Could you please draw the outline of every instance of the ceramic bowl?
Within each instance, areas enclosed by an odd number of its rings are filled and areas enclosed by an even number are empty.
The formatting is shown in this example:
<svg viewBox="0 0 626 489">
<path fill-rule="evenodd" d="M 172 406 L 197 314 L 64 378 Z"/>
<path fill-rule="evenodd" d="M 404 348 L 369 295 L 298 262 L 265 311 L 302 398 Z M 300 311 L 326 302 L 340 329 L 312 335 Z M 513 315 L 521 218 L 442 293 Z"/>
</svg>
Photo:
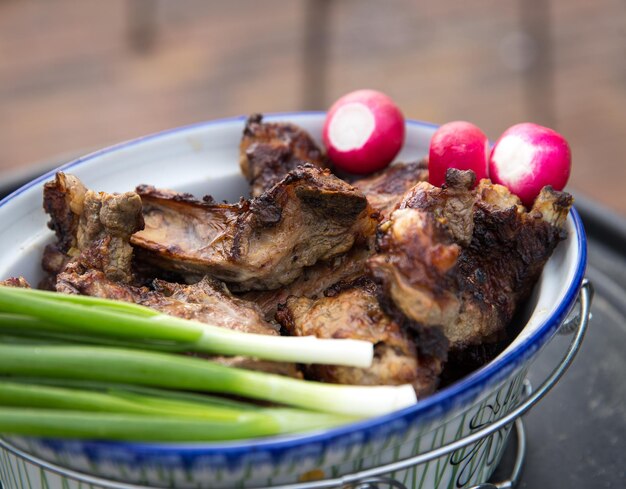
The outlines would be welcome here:
<svg viewBox="0 0 626 489">
<path fill-rule="evenodd" d="M 28 455 L 20 457 L 0 449 L 0 479 L 6 488 L 83 488 L 82 473 L 108 480 L 155 487 L 198 488 L 259 487 L 336 477 L 402 459 L 461 438 L 511 411 L 521 399 L 525 374 L 534 357 L 553 336 L 575 302 L 583 278 L 586 261 L 586 240 L 579 216 L 573 209 L 566 223 L 568 236 L 549 259 L 521 320 L 525 325 L 518 336 L 496 359 L 466 377 L 413 406 L 391 414 L 328 430 L 298 435 L 223 443 L 129 443 L 10 437 L 3 441 Z M 96 152 L 65 165 L 63 171 L 77 175 L 88 187 L 109 192 L 127 191 L 142 183 L 231 200 L 247 194 L 247 186 L 238 169 L 238 148 L 245 117 L 208 122 L 159 133 Z M 23 275 L 35 284 L 40 276 L 40 258 L 44 247 L 53 237 L 42 208 L 42 184 L 53 177 L 53 171 L 19 189 L 0 203 L 0 277 Z M 505 429 L 468 447 L 393 476 L 408 488 L 465 487 L 487 480 L 500 458 L 509 431 Z M 413 161 L 426 154 L 435 125 L 408 120 L 406 142 L 397 160 Z M 289 121 L 304 127 L 319 143 L 324 113 L 288 113 L 266 116 L 266 120 Z M 92 486 L 111 487 L 111 482 L 91 480 Z"/>
</svg>

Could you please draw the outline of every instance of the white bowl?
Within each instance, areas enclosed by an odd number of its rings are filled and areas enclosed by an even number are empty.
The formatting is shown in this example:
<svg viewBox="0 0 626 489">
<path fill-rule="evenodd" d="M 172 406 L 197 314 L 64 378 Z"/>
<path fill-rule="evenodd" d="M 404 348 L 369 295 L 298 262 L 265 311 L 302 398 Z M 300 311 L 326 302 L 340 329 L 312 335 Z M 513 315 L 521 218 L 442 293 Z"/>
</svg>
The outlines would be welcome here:
<svg viewBox="0 0 626 489">
<path fill-rule="evenodd" d="M 491 363 L 413 406 L 394 413 L 329 430 L 300 435 L 221 443 L 151 444 L 10 437 L 4 441 L 31 455 L 20 457 L 0 449 L 0 479 L 7 488 L 21 488 L 27 479 L 29 487 L 81 488 L 80 475 L 65 473 L 65 469 L 117 481 L 157 487 L 254 487 L 290 483 L 320 477 L 335 477 L 409 457 L 461 438 L 510 412 L 521 399 L 524 376 L 533 358 L 552 337 L 572 307 L 582 283 L 586 262 L 586 239 L 579 216 L 573 209 L 566 223 L 568 236 L 549 260 L 529 302 L 524 327 L 518 337 Z M 249 190 L 238 168 L 238 146 L 246 118 L 241 117 L 198 124 L 145 137 L 90 154 L 61 168 L 80 177 L 89 188 L 111 192 L 127 191 L 142 183 L 235 201 Z M 54 239 L 42 207 L 42 184 L 53 177 L 53 171 L 28 184 L 0 202 L 0 278 L 21 274 L 35 284 L 41 276 L 40 263 L 43 247 Z M 409 488 L 466 487 L 487 480 L 500 458 L 509 430 L 502 430 L 472 446 L 393 476 Z M 398 160 L 416 160 L 426 154 L 434 125 L 408 120 L 406 142 Z M 264 120 L 289 121 L 302 126 L 319 142 L 324 113 L 290 113 L 266 116 Z M 59 466 L 55 469 L 38 467 L 32 456 Z"/>
</svg>

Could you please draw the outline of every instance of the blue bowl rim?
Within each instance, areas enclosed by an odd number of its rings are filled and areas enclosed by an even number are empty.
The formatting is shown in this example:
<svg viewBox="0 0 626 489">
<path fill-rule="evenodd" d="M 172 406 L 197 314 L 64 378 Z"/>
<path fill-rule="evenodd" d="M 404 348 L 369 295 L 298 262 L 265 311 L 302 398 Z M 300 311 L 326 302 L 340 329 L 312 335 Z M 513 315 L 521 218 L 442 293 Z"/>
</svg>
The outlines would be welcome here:
<svg viewBox="0 0 626 489">
<path fill-rule="evenodd" d="M 139 456 L 196 455 L 240 455 L 251 450 L 258 451 L 282 452 L 302 445 L 314 443 L 331 443 L 336 439 L 361 432 L 372 434 L 384 427 L 400 420 L 408 423 L 442 417 L 457 407 L 470 403 L 482 392 L 485 385 L 497 385 L 538 350 L 552 337 L 575 303 L 585 274 L 587 262 L 587 239 L 581 219 L 574 207 L 571 212 L 576 234 L 579 260 L 572 280 L 569 284 L 563 300 L 551 316 L 546 317 L 533 333 L 513 348 L 462 379 L 411 406 L 392 413 L 317 432 L 224 442 L 188 443 L 153 443 L 88 440 L 78 440 L 81 445 L 88 450 L 125 451 Z M 24 185 L 0 201 L 0 208 L 22 193 L 54 176 L 57 171 L 66 171 L 100 156 L 167 136 L 211 126 L 245 121 L 248 116 L 237 116 L 195 123 L 158 132 L 120 143 L 80 157 L 48 172 Z M 264 118 L 272 120 L 296 117 L 320 117 L 326 113 L 320 111 L 265 113 Z M 62 448 L 66 443 L 77 444 L 76 440 L 41 439 L 53 447 Z M 407 125 L 431 129 L 439 127 L 435 124 L 416 120 L 406 120 Z"/>
</svg>

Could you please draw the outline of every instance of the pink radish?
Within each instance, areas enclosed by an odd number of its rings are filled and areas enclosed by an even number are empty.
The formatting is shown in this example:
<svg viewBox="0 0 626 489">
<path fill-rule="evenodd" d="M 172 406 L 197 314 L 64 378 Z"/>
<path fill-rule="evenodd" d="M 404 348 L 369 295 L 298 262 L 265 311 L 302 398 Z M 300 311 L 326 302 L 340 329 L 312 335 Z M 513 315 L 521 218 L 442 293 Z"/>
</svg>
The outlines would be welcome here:
<svg viewBox="0 0 626 489">
<path fill-rule="evenodd" d="M 526 206 L 530 207 L 544 186 L 550 185 L 556 190 L 563 190 L 569 178 L 571 166 L 571 151 L 565 138 L 553 130 L 533 123 L 521 123 L 511 127 L 504 132 L 496 143 L 492 151 L 489 163 L 490 178 L 494 182 L 508 187 L 511 192 L 517 195 Z"/>
<path fill-rule="evenodd" d="M 454 121 L 440 126 L 433 135 L 430 143 L 428 168 L 429 172 L 429 181 L 432 185 L 441 186 L 445 183 L 446 172 L 450 167 L 462 170 L 472 170 L 476 175 L 476 184 L 481 179 L 488 177 L 489 142 L 486 136 L 478 127 L 471 123 L 463 121 Z"/>
<path fill-rule="evenodd" d="M 323 140 L 330 158 L 337 168 L 351 173 L 366 174 L 379 170 L 387 166 L 399 152 L 404 142 L 405 130 L 404 118 L 400 110 L 389 96 L 374 90 L 357 90 L 342 97 L 333 104 L 326 117 L 323 129 Z"/>
</svg>

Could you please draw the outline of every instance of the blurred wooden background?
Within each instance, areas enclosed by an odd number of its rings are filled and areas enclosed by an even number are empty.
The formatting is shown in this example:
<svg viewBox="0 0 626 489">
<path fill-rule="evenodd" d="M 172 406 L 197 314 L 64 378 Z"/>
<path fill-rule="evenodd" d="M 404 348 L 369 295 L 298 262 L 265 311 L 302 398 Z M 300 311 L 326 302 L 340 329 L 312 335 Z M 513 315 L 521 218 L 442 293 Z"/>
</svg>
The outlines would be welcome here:
<svg viewBox="0 0 626 489">
<path fill-rule="evenodd" d="M 463 119 L 477 123 L 493 140 L 509 126 L 526 120 L 552 126 L 569 138 L 574 153 L 574 169 L 570 187 L 626 216 L 626 163 L 626 3 L 622 0 L 476 0 L 472 1 L 278 0 L 185 1 L 143 0 L 0 0 L 0 178 L 41 171 L 48 162 L 163 129 L 208 119 L 249 113 L 325 108 L 340 95 L 357 88 L 370 87 L 387 92 L 402 107 L 407 117 L 438 122 Z"/>
</svg>

